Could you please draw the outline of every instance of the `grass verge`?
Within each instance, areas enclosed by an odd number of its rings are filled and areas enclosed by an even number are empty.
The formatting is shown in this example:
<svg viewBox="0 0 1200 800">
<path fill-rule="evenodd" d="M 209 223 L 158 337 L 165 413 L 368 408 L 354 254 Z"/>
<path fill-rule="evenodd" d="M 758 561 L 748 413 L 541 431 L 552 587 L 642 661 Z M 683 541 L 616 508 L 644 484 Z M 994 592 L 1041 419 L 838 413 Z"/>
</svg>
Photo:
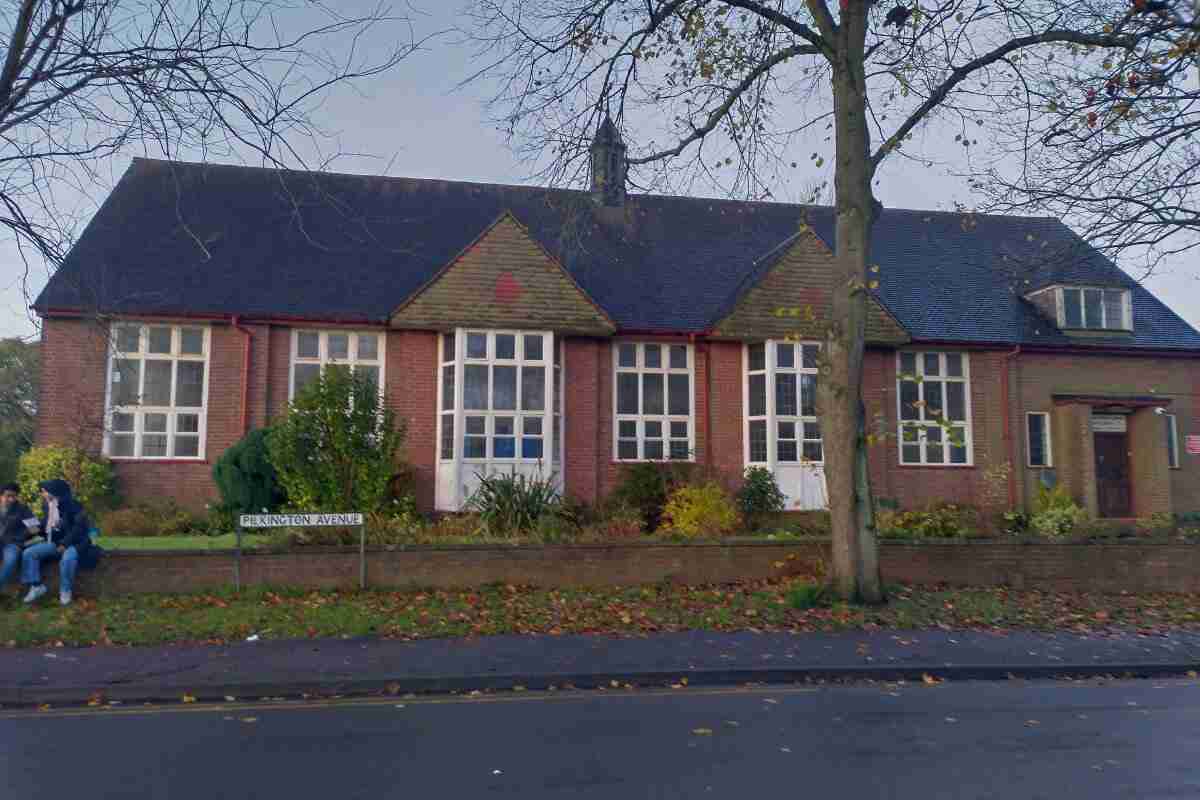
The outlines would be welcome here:
<svg viewBox="0 0 1200 800">
<path fill-rule="evenodd" d="M 1003 589 L 950 589 L 934 587 L 894 587 L 886 607 L 864 608 L 835 603 L 827 607 L 795 608 L 791 597 L 807 582 L 799 578 L 721 586 L 654 585 L 645 587 L 550 590 L 494 584 L 472 591 L 326 591 L 253 588 L 236 595 L 233 591 L 178 595 L 144 595 L 97 599 L 83 597 L 67 609 L 45 601 L 32 609 L 20 606 L 9 589 L 0 600 L 0 644 L 8 646 L 148 645 L 181 642 L 225 643 L 257 634 L 265 638 L 376 636 L 404 639 L 511 634 L 609 633 L 635 634 L 696 629 L 817 631 L 944 628 L 1061 630 L 1083 632 L 1116 628 L 1155 632 L 1171 628 L 1200 626 L 1200 595 L 1117 595 L 1020 592 Z"/>
<path fill-rule="evenodd" d="M 236 534 L 228 534 L 217 536 L 172 536 L 150 537 L 119 537 L 105 536 L 96 540 L 99 545 L 107 550 L 116 551 L 194 550 L 199 551 L 231 549 L 236 547 Z M 265 545 L 270 537 L 263 535 L 245 534 L 243 538 L 243 548 L 251 549 Z"/>
</svg>

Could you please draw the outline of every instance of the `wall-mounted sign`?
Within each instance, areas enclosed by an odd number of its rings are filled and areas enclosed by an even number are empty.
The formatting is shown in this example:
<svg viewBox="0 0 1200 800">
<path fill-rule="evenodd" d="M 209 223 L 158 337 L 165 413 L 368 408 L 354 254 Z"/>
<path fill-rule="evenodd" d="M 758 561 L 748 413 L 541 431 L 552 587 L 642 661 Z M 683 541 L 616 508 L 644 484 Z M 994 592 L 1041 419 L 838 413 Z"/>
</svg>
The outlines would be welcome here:
<svg viewBox="0 0 1200 800">
<path fill-rule="evenodd" d="M 1127 430 L 1127 417 L 1122 415 L 1103 415 L 1093 414 L 1091 418 L 1091 428 L 1093 432 L 1106 433 L 1125 433 Z"/>
<path fill-rule="evenodd" d="M 1188 435 L 1186 438 L 1186 452 L 1190 455 L 1200 455 L 1200 435 Z"/>
<path fill-rule="evenodd" d="M 364 515 L 360 513 L 326 513 L 324 514 L 274 514 L 240 515 L 239 524 L 244 528 L 307 527 L 322 527 L 361 526 L 364 522 Z"/>
</svg>

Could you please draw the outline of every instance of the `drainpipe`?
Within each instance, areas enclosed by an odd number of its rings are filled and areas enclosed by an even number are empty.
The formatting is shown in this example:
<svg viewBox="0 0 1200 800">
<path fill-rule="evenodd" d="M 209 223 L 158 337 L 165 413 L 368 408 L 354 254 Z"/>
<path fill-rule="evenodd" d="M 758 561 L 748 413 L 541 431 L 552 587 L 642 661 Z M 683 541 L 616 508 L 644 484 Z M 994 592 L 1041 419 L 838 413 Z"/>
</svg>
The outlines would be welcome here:
<svg viewBox="0 0 1200 800">
<path fill-rule="evenodd" d="M 248 432 L 248 390 L 250 378 L 250 369 L 252 332 L 241 325 L 241 318 L 235 314 L 232 318 L 232 327 L 243 335 L 243 358 L 242 371 L 243 381 L 241 397 L 241 434 L 243 438 Z"/>
<path fill-rule="evenodd" d="M 1001 375 L 1002 386 L 1003 424 L 1003 435 L 1006 453 L 1010 466 L 1008 478 L 1008 501 L 1010 509 L 1015 507 L 1016 497 L 1016 473 L 1017 469 L 1012 432 L 1010 393 L 1010 362 L 1022 351 L 1019 343 L 1014 349 L 1003 355 Z"/>
</svg>

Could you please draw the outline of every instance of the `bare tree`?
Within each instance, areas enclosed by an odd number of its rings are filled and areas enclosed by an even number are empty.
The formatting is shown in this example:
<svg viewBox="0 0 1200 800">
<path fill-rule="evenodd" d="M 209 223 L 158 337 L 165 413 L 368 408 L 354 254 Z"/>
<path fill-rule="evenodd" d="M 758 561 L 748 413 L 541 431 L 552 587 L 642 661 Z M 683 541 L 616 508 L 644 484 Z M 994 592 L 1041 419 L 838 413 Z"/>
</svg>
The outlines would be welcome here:
<svg viewBox="0 0 1200 800">
<path fill-rule="evenodd" d="M 871 263 L 870 234 L 880 209 L 872 188 L 884 159 L 906 157 L 905 144 L 933 118 L 960 129 L 956 140 L 966 148 L 977 146 L 979 116 L 1001 106 L 1011 119 L 1038 102 L 1027 82 L 1045 60 L 1070 47 L 1127 50 L 1136 47 L 1136 37 L 1109 26 L 1125 3 L 1114 0 L 943 0 L 886 7 L 862 0 L 474 0 L 472 32 L 486 60 L 479 73 L 500 81 L 495 103 L 511 136 L 540 166 L 539 177 L 568 183 L 583 176 L 589 138 L 603 114 L 610 109 L 624 126 L 655 131 L 654 141 L 637 143 L 630 159 L 634 185 L 656 186 L 703 179 L 743 196 L 769 195 L 770 171 L 788 167 L 794 147 L 809 144 L 815 166 L 823 165 L 825 143 L 832 131 L 837 282 L 826 321 L 819 399 L 833 531 L 833 580 L 841 595 L 874 603 L 882 600 L 867 463 L 865 414 L 861 390 L 867 300 L 879 277 Z"/>
<path fill-rule="evenodd" d="M 321 167 L 307 161 L 325 136 L 312 115 L 333 87 L 377 75 L 393 67 L 419 46 L 405 20 L 378 5 L 365 15 L 344 16 L 332 5 L 282 0 L 6 0 L 0 14 L 0 35 L 6 45 L 0 82 L 0 223 L 14 236 L 28 267 L 30 254 L 56 267 L 72 243 L 73 222 L 58 200 L 60 192 L 74 196 L 104 182 L 101 173 L 110 158 L 125 153 L 154 153 L 165 157 L 235 155 L 278 167 Z M 367 54 L 367 38 L 372 35 L 388 35 L 389 45 Z"/>
</svg>

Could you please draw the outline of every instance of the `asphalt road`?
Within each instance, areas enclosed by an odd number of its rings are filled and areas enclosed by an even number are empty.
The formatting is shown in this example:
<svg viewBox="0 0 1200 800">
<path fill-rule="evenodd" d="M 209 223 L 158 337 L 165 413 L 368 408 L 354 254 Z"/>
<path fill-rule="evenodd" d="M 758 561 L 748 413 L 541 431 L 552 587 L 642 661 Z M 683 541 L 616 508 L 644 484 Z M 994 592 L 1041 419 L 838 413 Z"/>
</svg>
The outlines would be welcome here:
<svg viewBox="0 0 1200 800">
<path fill-rule="evenodd" d="M 588 692 L 307 704 L 259 704 L 0 712 L 0 796 L 13 797 L 169 798 L 175 800 L 226 798 L 371 798 L 641 798 L 852 797 L 875 798 L 1167 798 L 1200 797 L 1200 684 L 1193 680 L 1108 683 L 975 683 L 837 688 Z"/>
</svg>

